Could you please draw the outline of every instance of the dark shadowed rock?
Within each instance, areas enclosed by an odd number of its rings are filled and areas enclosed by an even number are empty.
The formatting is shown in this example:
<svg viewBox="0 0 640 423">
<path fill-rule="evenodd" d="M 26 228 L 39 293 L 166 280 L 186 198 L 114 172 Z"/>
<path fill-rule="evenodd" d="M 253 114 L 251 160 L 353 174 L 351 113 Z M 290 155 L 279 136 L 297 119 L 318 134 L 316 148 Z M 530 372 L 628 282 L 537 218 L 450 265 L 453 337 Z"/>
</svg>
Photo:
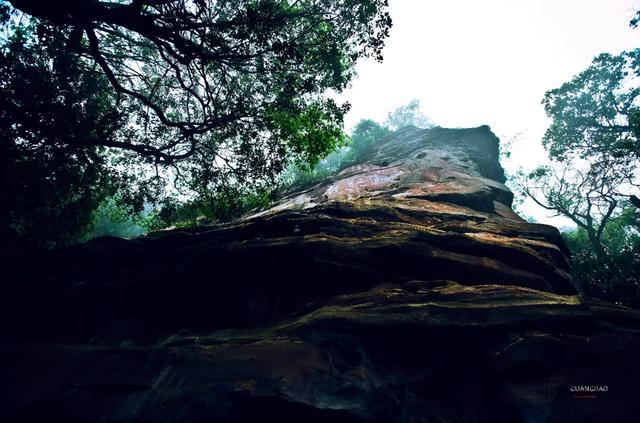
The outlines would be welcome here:
<svg viewBox="0 0 640 423">
<path fill-rule="evenodd" d="M 226 225 L 172 231 L 132 240 L 105 238 L 48 253 L 13 254 L 1 300 L 0 421 L 155 422 L 213 421 L 232 422 L 496 422 L 633 421 L 640 409 L 634 398 L 640 386 L 636 362 L 640 348 L 640 313 L 596 300 L 581 301 L 570 277 L 566 249 L 555 227 L 526 223 L 511 210 L 512 197 L 498 161 L 498 141 L 488 128 L 420 130 L 409 126 L 375 144 L 351 166 L 316 185 L 289 189 L 272 208 Z M 598 392 L 575 391 L 585 386 L 599 388 Z"/>
</svg>

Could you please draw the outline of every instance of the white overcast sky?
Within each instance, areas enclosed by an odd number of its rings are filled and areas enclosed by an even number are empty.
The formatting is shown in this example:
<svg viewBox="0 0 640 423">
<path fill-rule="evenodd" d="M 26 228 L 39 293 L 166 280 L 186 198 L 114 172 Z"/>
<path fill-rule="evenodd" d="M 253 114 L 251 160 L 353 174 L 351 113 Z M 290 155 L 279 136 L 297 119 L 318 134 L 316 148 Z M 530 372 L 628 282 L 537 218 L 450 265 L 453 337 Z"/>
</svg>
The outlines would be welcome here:
<svg viewBox="0 0 640 423">
<path fill-rule="evenodd" d="M 423 111 L 438 125 L 445 127 L 471 127 L 488 124 L 504 143 L 520 134 L 513 146 L 511 159 L 505 165 L 510 172 L 521 166 L 531 168 L 545 161 L 546 156 L 540 142 L 548 123 L 541 101 L 546 91 L 557 87 L 588 66 L 595 55 L 604 52 L 617 53 L 640 46 L 640 28 L 633 30 L 627 25 L 635 10 L 640 9 L 640 0 L 390 0 L 390 11 L 394 24 L 386 44 L 383 62 L 365 61 L 357 65 L 358 78 L 339 98 L 352 104 L 352 108 L 346 119 L 346 127 L 351 128 L 359 119 L 368 118 L 383 121 L 389 111 L 415 98 L 421 101 Z M 526 211 L 540 221 L 563 226 L 563 221 L 546 219 L 547 213 L 528 206 Z"/>
</svg>

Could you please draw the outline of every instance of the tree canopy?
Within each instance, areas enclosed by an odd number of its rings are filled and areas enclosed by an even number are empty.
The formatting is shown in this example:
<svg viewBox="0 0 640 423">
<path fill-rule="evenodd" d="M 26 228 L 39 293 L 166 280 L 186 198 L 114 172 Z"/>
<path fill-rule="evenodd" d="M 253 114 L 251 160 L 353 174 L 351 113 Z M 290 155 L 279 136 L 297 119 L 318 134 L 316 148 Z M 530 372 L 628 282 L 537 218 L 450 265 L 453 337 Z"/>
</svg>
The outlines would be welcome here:
<svg viewBox="0 0 640 423">
<path fill-rule="evenodd" d="M 606 224 L 599 242 L 608 259 L 608 264 L 604 265 L 594 250 L 586 230 L 581 227 L 563 232 L 563 237 L 571 253 L 572 270 L 576 279 L 582 283 L 586 295 L 604 299 L 613 302 L 635 307 L 640 307 L 640 258 L 640 236 L 637 231 L 630 231 L 629 228 L 637 224 L 637 213 L 634 208 L 627 207 L 623 209 L 616 219 Z"/>
<path fill-rule="evenodd" d="M 127 101 L 134 101 L 143 108 L 138 124 L 148 129 L 160 127 L 147 137 L 113 140 L 85 139 L 86 145 L 101 145 L 129 150 L 163 164 L 172 164 L 188 158 L 202 163 L 217 159 L 230 160 L 229 156 L 256 156 L 253 164 L 265 171 L 278 160 L 269 163 L 268 157 L 281 158 L 288 149 L 308 160 L 317 160 L 318 155 L 331 150 L 332 142 L 322 146 L 314 127 L 329 126 L 336 133 L 345 109 L 319 96 L 327 89 L 342 90 L 353 76 L 353 65 L 359 57 L 381 57 L 381 50 L 390 25 L 384 0 L 304 0 L 192 0 L 74 1 L 62 2 L 55 7 L 42 0 L 10 0 L 14 6 L 38 19 L 38 32 L 43 37 L 57 38 L 69 49 L 81 57 L 87 68 L 98 69 L 108 80 L 114 91 Z"/>
<path fill-rule="evenodd" d="M 388 113 L 388 115 L 385 126 L 394 131 L 406 126 L 412 125 L 424 129 L 429 128 L 434 126 L 433 122 L 421 111 L 421 105 L 419 100 L 413 99 L 408 103 L 397 108 L 393 111 Z"/>
<path fill-rule="evenodd" d="M 347 141 L 341 125 L 349 104 L 339 104 L 327 97 L 327 91 L 341 92 L 353 78 L 355 61 L 368 56 L 379 60 L 391 24 L 385 0 L 199 0 L 67 1 L 55 5 L 41 0 L 0 1 L 0 16 L 4 35 L 0 40 L 2 59 L 0 66 L 0 119 L 3 156 L 2 173 L 13 174 L 20 168 L 26 169 L 22 181 L 6 179 L 7 206 L 0 206 L 3 223 L 27 233 L 28 204 L 38 203 L 46 222 L 69 204 L 77 205 L 76 217 L 85 222 L 98 201 L 115 192 L 139 211 L 143 202 L 161 199 L 169 185 L 174 198 L 211 197 L 214 192 L 236 192 L 239 186 L 267 187 L 291 163 L 314 163 Z M 23 186 L 35 186 L 43 192 L 26 194 Z M 25 206 L 17 206 L 20 195 Z"/>
<path fill-rule="evenodd" d="M 549 91 L 545 95 L 543 103 L 551 123 L 543 138 L 543 144 L 556 164 L 546 168 L 541 168 L 520 179 L 524 193 L 546 208 L 571 219 L 578 227 L 585 231 L 595 252 L 602 261 L 606 257 L 601 239 L 607 225 L 619 217 L 623 206 L 637 204 L 637 167 L 640 157 L 640 48 L 615 55 L 605 53 L 595 57 L 590 66 L 560 87 Z"/>
<path fill-rule="evenodd" d="M 83 146 L 83 139 L 98 138 L 107 142 L 115 138 L 123 127 L 124 113 L 117 109 L 115 96 L 110 94 L 106 79 L 83 71 L 78 65 L 78 59 L 69 53 L 54 39 L 33 40 L 30 27 L 16 29 L 0 51 L 0 226 L 9 226 L 32 240 L 48 245 L 65 243 L 77 237 L 92 223 L 91 211 L 125 181 L 120 172 L 110 166 L 107 159 L 97 146 Z"/>
<path fill-rule="evenodd" d="M 578 157 L 587 159 L 601 154 L 615 160 L 616 164 L 626 164 L 630 161 L 637 161 L 640 157 L 640 48 L 619 55 L 603 54 L 596 57 L 588 68 L 560 87 L 547 92 L 543 101 L 544 107 L 552 122 L 545 135 L 543 141 L 552 158 L 562 160 Z"/>
<path fill-rule="evenodd" d="M 571 249 L 575 275 L 583 284 L 587 294 L 601 296 L 610 300 L 636 305 L 640 303 L 640 283 L 636 271 L 640 265 L 637 254 L 640 243 L 638 229 L 640 225 L 637 172 L 640 155 L 640 48 L 619 55 L 603 54 L 597 56 L 589 67 L 561 86 L 546 93 L 543 102 L 551 123 L 543 138 L 543 144 L 550 156 L 551 163 L 527 173 L 521 171 L 515 178 L 518 189 L 540 206 L 572 221 L 577 227 L 564 235 Z"/>
</svg>

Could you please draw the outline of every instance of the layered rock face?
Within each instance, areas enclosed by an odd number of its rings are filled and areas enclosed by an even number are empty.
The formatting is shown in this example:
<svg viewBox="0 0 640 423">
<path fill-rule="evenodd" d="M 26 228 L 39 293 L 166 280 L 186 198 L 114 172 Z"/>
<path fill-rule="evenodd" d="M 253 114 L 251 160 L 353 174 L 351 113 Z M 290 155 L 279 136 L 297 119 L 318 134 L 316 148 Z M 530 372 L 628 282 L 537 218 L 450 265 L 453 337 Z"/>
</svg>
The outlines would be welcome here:
<svg viewBox="0 0 640 423">
<path fill-rule="evenodd" d="M 566 249 L 555 227 L 526 223 L 511 210 L 512 197 L 498 161 L 498 141 L 488 128 L 423 130 L 408 127 L 374 144 L 352 165 L 316 185 L 291 189 L 272 208 L 229 224 L 173 231 L 132 240 L 104 238 L 61 250 L 12 256 L 1 300 L 0 421 L 141 422 L 495 422 L 636 421 L 640 407 L 635 397 L 639 388 L 640 312 L 578 296 L 570 275 Z"/>
</svg>

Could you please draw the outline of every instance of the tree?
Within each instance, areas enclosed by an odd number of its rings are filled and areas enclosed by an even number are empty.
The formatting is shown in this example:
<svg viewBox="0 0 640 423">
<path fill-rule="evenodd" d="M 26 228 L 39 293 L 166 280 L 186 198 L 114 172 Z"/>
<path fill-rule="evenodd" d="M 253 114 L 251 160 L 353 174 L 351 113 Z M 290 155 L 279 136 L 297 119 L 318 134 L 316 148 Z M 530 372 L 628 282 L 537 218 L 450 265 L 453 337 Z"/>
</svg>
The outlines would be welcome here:
<svg viewBox="0 0 640 423">
<path fill-rule="evenodd" d="M 562 235 L 571 253 L 572 270 L 575 278 L 580 281 L 587 295 L 604 299 L 613 302 L 635 307 L 640 307 L 640 246 L 640 236 L 637 230 L 632 230 L 638 221 L 638 216 L 635 208 L 624 207 L 616 220 L 608 223 L 602 233 L 601 243 L 609 258 L 611 265 L 605 267 L 595 254 L 585 230 L 580 228 L 565 231 Z"/>
<path fill-rule="evenodd" d="M 215 192 L 242 192 L 241 185 L 251 186 L 254 192 L 262 192 L 290 162 L 313 164 L 347 141 L 341 123 L 349 105 L 339 105 L 324 96 L 327 90 L 342 91 L 353 77 L 353 65 L 361 57 L 381 58 L 381 51 L 391 23 L 386 0 L 142 0 L 124 1 L 72 0 L 55 5 L 39 0 L 0 1 L 0 20 L 5 34 L 0 39 L 2 54 L 0 129 L 3 135 L 1 172 L 7 181 L 22 168 L 26 176 L 20 188 L 4 191 L 4 204 L 2 221 L 24 233 L 37 230 L 23 222 L 34 221 L 26 204 L 45 203 L 51 212 L 38 220 L 45 223 L 55 210 L 65 210 L 65 204 L 85 204 L 66 218 L 67 235 L 56 238 L 56 243 L 76 237 L 97 205 L 116 190 L 132 212 L 141 210 L 143 202 L 177 197 L 210 201 Z"/>
<path fill-rule="evenodd" d="M 631 206 L 624 191 L 627 170 L 620 171 L 605 161 L 582 164 L 587 170 L 580 170 L 575 167 L 567 167 L 567 162 L 540 167 L 528 174 L 521 172 L 514 177 L 519 193 L 530 198 L 541 207 L 568 218 L 576 225 L 573 229 L 566 230 L 563 235 L 571 253 L 573 276 L 585 294 L 636 307 L 640 306 L 640 279 L 637 272 L 640 268 L 640 236 L 638 232 L 640 216 L 636 208 Z"/>
<path fill-rule="evenodd" d="M 0 49 L 0 229 L 11 228 L 36 243 L 48 246 L 67 243 L 79 237 L 91 224 L 93 211 L 103 199 L 125 183 L 125 178 L 109 166 L 107 158 L 97 146 L 88 147 L 82 144 L 85 138 L 113 139 L 124 124 L 124 113 L 116 107 L 116 99 L 109 89 L 107 79 L 81 71 L 76 57 L 67 53 L 56 39 L 34 39 L 34 26 L 21 26 L 15 30 Z"/>
<path fill-rule="evenodd" d="M 546 112 L 552 121 L 542 141 L 551 158 L 551 163 L 526 174 L 522 171 L 514 178 L 519 191 L 544 208 L 571 220 L 577 228 L 563 234 L 571 251 L 574 274 L 584 287 L 587 294 L 602 296 L 609 300 L 636 305 L 640 304 L 640 284 L 636 271 L 640 266 L 637 254 L 640 249 L 638 200 L 634 193 L 637 189 L 637 166 L 640 154 L 640 49 L 616 55 L 602 54 L 596 57 L 588 68 L 561 86 L 546 93 L 543 102 Z"/>
<path fill-rule="evenodd" d="M 383 123 L 379 123 L 371 119 L 361 119 L 352 129 L 347 145 L 325 157 L 314 166 L 303 166 L 296 164 L 289 168 L 282 179 L 285 186 L 316 183 L 323 179 L 352 164 L 361 158 L 368 148 L 396 130 L 409 125 L 421 126 L 425 128 L 434 126 L 430 120 L 420 111 L 420 104 L 418 100 L 413 100 L 409 103 L 399 107 L 388 114 L 388 119 Z"/>
<path fill-rule="evenodd" d="M 637 167 L 640 160 L 640 48 L 615 55 L 605 53 L 596 57 L 588 68 L 560 87 L 547 92 L 542 103 L 552 121 L 543 138 L 543 143 L 551 158 L 571 167 L 575 163 L 580 162 L 592 167 L 586 179 L 580 174 L 576 175 L 579 189 L 591 193 L 579 201 L 582 205 L 592 194 L 599 195 L 598 201 L 603 201 L 615 208 L 615 203 L 628 200 L 636 208 L 640 203 L 633 192 L 638 190 Z M 561 213 L 572 218 L 565 209 Z M 607 195 L 601 190 L 606 186 Z M 560 185 L 564 178 L 556 181 Z M 601 226 L 606 226 L 606 218 Z"/>
<path fill-rule="evenodd" d="M 630 20 L 629 25 L 633 28 L 637 28 L 640 22 L 640 11 L 637 11 L 634 15 L 632 19 Z"/>
<path fill-rule="evenodd" d="M 119 1 L 77 0 L 62 2 L 55 7 L 42 0 L 11 0 L 12 5 L 38 19 L 40 31 L 47 37 L 55 37 L 81 58 L 87 67 L 98 66 L 118 95 L 143 107 L 142 125 L 162 126 L 163 130 L 137 140 L 87 140 L 86 144 L 120 148 L 150 158 L 156 163 L 171 165 L 188 159 L 202 167 L 211 160 L 220 160 L 230 167 L 243 167 L 246 173 L 277 172 L 285 155 L 290 152 L 303 160 L 314 161 L 334 148 L 345 108 L 321 97 L 326 89 L 343 90 L 353 76 L 353 65 L 358 58 L 371 56 L 381 59 L 381 51 L 391 23 L 386 8 L 387 0 L 236 0 L 145 0 Z M 317 127 L 330 130 L 332 137 L 319 136 Z M 254 166 L 241 166 L 248 161 Z"/>
<path fill-rule="evenodd" d="M 548 166 L 542 166 L 527 174 L 521 172 L 515 176 L 516 186 L 520 193 L 530 198 L 537 204 L 547 210 L 551 211 L 556 215 L 567 217 L 579 228 L 584 231 L 591 247 L 601 264 L 606 265 L 610 260 L 603 244 L 602 238 L 607 226 L 614 223 L 621 218 L 622 207 L 625 203 L 626 195 L 621 191 L 627 176 L 627 169 L 621 170 L 604 162 L 597 162 L 592 164 L 585 170 L 581 170 L 575 167 L 568 167 L 566 162 Z"/>
<path fill-rule="evenodd" d="M 392 112 L 389 113 L 385 124 L 390 130 L 394 131 L 410 125 L 418 127 L 423 129 L 433 127 L 433 123 L 427 116 L 422 113 L 419 100 L 415 99 L 407 104 L 399 107 Z"/>
<path fill-rule="evenodd" d="M 622 169 L 629 169 L 627 177 L 629 183 L 635 183 L 633 171 L 640 157 L 640 105 L 639 101 L 640 89 L 640 48 L 615 56 L 607 53 L 597 56 L 587 69 L 559 88 L 548 91 L 544 97 L 543 104 L 547 113 L 552 120 L 542 142 L 552 158 L 563 161 L 579 158 L 586 159 L 603 156 L 606 160 Z"/>
<path fill-rule="evenodd" d="M 394 132 L 390 128 L 382 124 L 376 122 L 370 119 L 361 119 L 353 129 L 351 135 L 351 143 L 350 148 L 352 149 L 355 156 L 359 155 L 367 148 L 375 142 Z"/>
</svg>

